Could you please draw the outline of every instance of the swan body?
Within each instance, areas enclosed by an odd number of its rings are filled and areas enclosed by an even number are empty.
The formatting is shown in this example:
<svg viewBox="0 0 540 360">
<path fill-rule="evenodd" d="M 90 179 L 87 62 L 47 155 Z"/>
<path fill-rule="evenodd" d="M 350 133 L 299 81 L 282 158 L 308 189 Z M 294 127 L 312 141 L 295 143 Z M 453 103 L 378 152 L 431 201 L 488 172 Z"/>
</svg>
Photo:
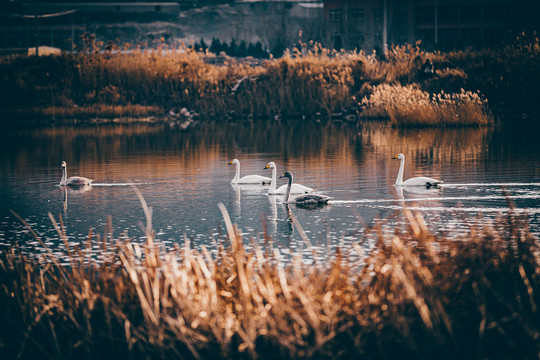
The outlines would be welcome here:
<svg viewBox="0 0 540 360">
<path fill-rule="evenodd" d="M 289 178 L 287 186 L 283 199 L 283 203 L 293 203 L 297 205 L 311 206 L 326 205 L 331 198 L 331 197 L 325 195 L 312 193 L 308 194 L 303 194 L 296 197 L 289 201 L 290 194 L 293 183 L 293 176 L 291 172 L 287 171 L 279 178 Z"/>
<path fill-rule="evenodd" d="M 408 179 L 405 181 L 403 181 L 403 174 L 404 170 L 405 156 L 401 153 L 391 158 L 400 160 L 400 166 L 397 178 L 395 184 L 397 186 L 423 186 L 428 188 L 443 183 L 443 181 L 427 177 L 416 177 Z"/>
<path fill-rule="evenodd" d="M 240 178 L 240 163 L 238 159 L 234 159 L 227 164 L 229 165 L 236 165 L 236 172 L 234 177 L 231 181 L 232 184 L 253 184 L 266 185 L 271 183 L 271 179 L 267 177 L 258 175 L 248 175 Z"/>
<path fill-rule="evenodd" d="M 67 165 L 65 161 L 62 161 L 61 166 L 62 166 L 63 174 L 62 178 L 59 185 L 62 186 L 75 186 L 73 187 L 92 185 L 90 184 L 94 181 L 92 179 L 84 178 L 86 177 L 75 176 L 67 178 Z"/>
<path fill-rule="evenodd" d="M 272 176 L 268 193 L 270 195 L 278 195 L 285 194 L 288 185 L 284 185 L 276 189 L 276 166 L 274 162 L 269 162 L 264 169 L 272 169 Z M 292 184 L 290 192 L 292 194 L 308 194 L 316 191 L 316 190 L 300 184 Z"/>
</svg>

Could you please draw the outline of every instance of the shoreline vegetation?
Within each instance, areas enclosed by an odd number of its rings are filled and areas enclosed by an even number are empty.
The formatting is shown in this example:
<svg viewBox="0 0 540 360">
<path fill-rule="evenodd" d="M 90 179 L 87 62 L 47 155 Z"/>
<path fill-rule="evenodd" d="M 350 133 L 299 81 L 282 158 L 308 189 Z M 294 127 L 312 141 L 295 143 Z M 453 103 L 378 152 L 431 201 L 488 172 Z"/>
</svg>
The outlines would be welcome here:
<svg viewBox="0 0 540 360">
<path fill-rule="evenodd" d="M 166 253 L 154 240 L 151 229 L 151 213 L 140 196 L 146 214 L 146 241 L 142 244 L 131 242 L 125 235 L 115 239 L 107 228 L 103 237 L 89 233 L 85 243 L 76 245 L 68 241 L 61 219 L 59 223 L 50 215 L 64 249 L 49 249 L 34 232 L 33 237 L 42 250 L 31 257 L 23 254 L 15 243 L 0 251 L 0 352 L 9 358 L 92 359 L 126 358 L 133 359 L 349 359 L 353 358 L 500 359 L 537 359 L 540 317 L 540 248 L 539 241 L 528 232 L 527 219 L 512 212 L 492 222 L 481 222 L 470 226 L 470 233 L 457 240 L 430 233 L 420 215 L 405 211 L 409 226 L 386 236 L 377 228 L 367 230 L 377 238 L 375 249 L 365 254 L 360 245 L 370 234 L 360 234 L 355 249 L 365 260 L 362 265 L 350 263 L 341 249 L 337 249 L 328 263 L 303 260 L 301 249 L 288 265 L 280 265 L 280 255 L 269 236 L 260 243 L 242 238 L 241 231 L 230 222 L 225 207 L 221 205 L 227 235 L 217 238 L 218 251 L 213 256 L 204 248 L 192 249 L 187 238 L 183 246 Z M 103 252 L 98 258 L 91 251 L 98 248 Z"/>
<path fill-rule="evenodd" d="M 4 121 L 15 123 L 30 119 L 46 123 L 51 121 L 82 122 L 95 118 L 117 120 L 127 118 L 152 120 L 156 118 L 187 123 L 212 119 L 313 119 L 338 118 L 353 122 L 376 120 L 385 121 L 394 126 L 481 126 L 496 123 L 508 114 L 532 117 L 538 117 L 538 103 L 536 97 L 540 90 L 540 48 L 538 38 L 521 36 L 512 44 L 501 48 L 447 52 L 428 52 L 421 49 L 420 44 L 391 47 L 383 58 L 361 51 L 339 52 L 322 48 L 316 43 L 304 43 L 277 59 L 258 60 L 251 58 L 238 59 L 184 46 L 173 50 L 163 45 L 151 50 L 126 45 L 122 48 L 101 44 L 91 38 L 80 52 L 38 57 L 16 55 L 0 57 L 0 74 L 3 84 L 0 90 L 0 112 Z M 424 73 L 422 67 L 428 58 L 434 67 L 433 73 Z"/>
</svg>

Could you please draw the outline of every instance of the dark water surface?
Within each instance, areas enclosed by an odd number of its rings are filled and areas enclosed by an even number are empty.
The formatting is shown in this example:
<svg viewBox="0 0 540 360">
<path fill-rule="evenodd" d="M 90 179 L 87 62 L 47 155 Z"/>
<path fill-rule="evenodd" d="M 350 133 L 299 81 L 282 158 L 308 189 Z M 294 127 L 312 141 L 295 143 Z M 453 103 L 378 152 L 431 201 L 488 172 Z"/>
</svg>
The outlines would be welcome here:
<svg viewBox="0 0 540 360">
<path fill-rule="evenodd" d="M 535 130 L 502 128 L 480 129 L 395 129 L 377 126 L 359 128 L 346 124 L 291 124 L 239 125 L 216 124 L 200 126 L 184 132 L 161 125 L 108 125 L 85 127 L 61 127 L 4 130 L 0 136 L 0 248 L 13 241 L 34 252 L 37 242 L 9 211 L 17 212 L 51 247 L 58 246 L 58 237 L 48 216 L 49 211 L 58 221 L 61 216 L 72 245 L 84 242 L 90 230 L 103 236 L 110 214 L 115 238 L 127 236 L 134 241 L 142 241 L 141 223 L 145 218 L 141 205 L 130 184 L 135 184 L 153 210 L 153 226 L 157 238 L 166 246 L 183 245 L 188 238 L 194 248 L 204 245 L 211 250 L 225 231 L 223 219 L 217 204 L 222 202 L 233 220 L 245 235 L 246 242 L 263 243 L 265 229 L 285 255 L 300 250 L 323 257 L 338 245 L 353 253 L 352 245 L 357 244 L 367 252 L 373 246 L 372 240 L 360 234 L 367 228 L 382 223 L 385 232 L 405 224 L 403 208 L 419 210 L 431 231 L 457 237 L 469 231 L 469 223 L 485 223 L 510 211 L 509 200 L 515 204 L 515 211 L 528 217 L 533 234 L 540 235 L 540 148 Z M 329 206 L 313 209 L 282 205 L 281 196 L 268 196 L 264 187 L 238 187 L 230 184 L 235 168 L 226 164 L 235 157 L 241 161 L 241 175 L 256 174 L 271 176 L 270 170 L 262 170 L 270 160 L 276 163 L 279 177 L 286 169 L 293 173 L 297 182 L 317 189 L 334 198 Z M 439 189 L 398 189 L 394 185 L 400 162 L 391 158 L 398 153 L 406 154 L 405 178 L 422 175 L 442 179 L 445 185 Z M 68 189 L 59 187 L 62 159 L 68 163 L 68 176 L 79 175 L 95 179 L 94 185 L 84 189 Z M 308 249 L 298 230 L 291 222 L 291 214 L 297 218 L 314 248 Z"/>
</svg>

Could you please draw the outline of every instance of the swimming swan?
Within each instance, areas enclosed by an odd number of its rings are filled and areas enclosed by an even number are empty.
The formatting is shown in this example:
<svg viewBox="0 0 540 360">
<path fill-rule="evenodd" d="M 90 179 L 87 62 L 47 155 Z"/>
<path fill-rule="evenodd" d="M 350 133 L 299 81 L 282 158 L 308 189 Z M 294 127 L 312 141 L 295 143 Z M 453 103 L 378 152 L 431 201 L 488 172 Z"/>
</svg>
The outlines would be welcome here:
<svg viewBox="0 0 540 360">
<path fill-rule="evenodd" d="M 62 161 L 61 166 L 62 166 L 63 174 L 62 178 L 59 185 L 62 186 L 82 186 L 91 185 L 92 181 L 94 180 L 83 177 L 75 176 L 68 178 L 67 177 L 67 165 L 65 161 Z"/>
<path fill-rule="evenodd" d="M 274 162 L 269 162 L 264 169 L 272 169 L 272 176 L 270 186 L 268 192 L 269 195 L 275 195 L 284 194 L 288 185 L 283 185 L 276 190 L 276 166 Z M 291 190 L 290 194 L 306 194 L 311 193 L 317 191 L 313 189 L 299 184 L 293 184 Z"/>
<path fill-rule="evenodd" d="M 293 203 L 297 205 L 312 206 L 323 205 L 327 204 L 331 197 L 325 195 L 317 194 L 304 194 L 297 197 L 291 200 L 289 200 L 291 189 L 293 185 L 293 176 L 291 172 L 287 171 L 279 178 L 283 178 L 285 177 L 289 179 L 283 200 L 283 203 L 287 204 L 289 203 Z"/>
<path fill-rule="evenodd" d="M 443 183 L 443 181 L 427 177 L 417 177 L 411 178 L 403 182 L 403 174 L 404 170 L 405 156 L 400 153 L 391 159 L 397 159 L 401 161 L 399 170 L 397 178 L 395 184 L 397 186 L 423 186 L 428 188 Z"/>
<path fill-rule="evenodd" d="M 231 181 L 232 184 L 253 184 L 266 185 L 270 184 L 271 180 L 270 178 L 258 175 L 248 175 L 240 178 L 240 163 L 238 159 L 234 159 L 227 164 L 232 166 L 232 164 L 236 165 L 236 172 L 234 177 Z"/>
</svg>

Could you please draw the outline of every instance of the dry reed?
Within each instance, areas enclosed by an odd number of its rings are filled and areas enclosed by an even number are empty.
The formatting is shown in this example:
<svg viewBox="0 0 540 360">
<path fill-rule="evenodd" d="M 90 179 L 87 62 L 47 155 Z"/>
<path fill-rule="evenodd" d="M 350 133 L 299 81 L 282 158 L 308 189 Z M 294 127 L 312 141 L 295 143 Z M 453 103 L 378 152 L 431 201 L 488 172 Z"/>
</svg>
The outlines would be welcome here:
<svg viewBox="0 0 540 360">
<path fill-rule="evenodd" d="M 362 100 L 363 116 L 379 118 L 389 118 L 391 123 L 400 126 L 420 125 L 451 126 L 464 126 L 469 125 L 479 126 L 493 124 L 494 120 L 487 106 L 487 100 L 481 98 L 479 94 L 461 89 L 460 93 L 447 94 L 443 91 L 438 94 L 431 95 L 417 86 L 411 85 L 406 86 L 381 84 L 375 88 L 370 96 Z"/>
<path fill-rule="evenodd" d="M 411 100 L 440 97 L 436 111 L 422 104 L 416 104 L 430 116 L 415 117 L 415 105 L 385 113 L 402 124 L 430 125 L 451 124 L 482 124 L 493 121 L 484 98 L 476 100 L 478 90 L 497 106 L 494 111 L 508 110 L 527 111 L 536 106 L 534 95 L 538 93 L 538 56 L 539 52 L 538 39 L 534 38 L 501 49 L 442 53 L 423 51 L 418 44 L 391 47 L 384 60 L 362 51 L 338 52 L 325 49 L 315 43 L 301 43 L 300 50 L 294 49 L 278 59 L 253 62 L 230 58 L 218 59 L 211 53 L 199 52 L 185 46 L 173 49 L 162 46 L 150 50 L 139 47 L 127 47 L 120 51 L 117 47 L 105 49 L 92 42 L 81 53 L 42 57 L 0 57 L 0 77 L 4 80 L 0 92 L 0 111 L 8 117 L 36 116 L 49 117 L 53 108 L 57 117 L 102 116 L 147 116 L 149 111 L 157 115 L 166 115 L 172 109 L 186 108 L 207 118 L 222 118 L 228 115 L 264 118 L 279 116 L 303 116 L 308 118 L 351 114 L 357 117 L 370 117 L 371 112 L 362 112 L 361 105 L 383 86 L 392 86 L 396 96 L 404 97 L 419 91 Z M 420 67 L 428 57 L 436 65 L 435 77 L 421 79 Z"/>
<path fill-rule="evenodd" d="M 103 237 L 88 234 L 86 247 L 70 246 L 62 223 L 50 217 L 65 248 L 62 255 L 49 249 L 35 257 L 24 256 L 15 244 L 0 252 L 0 315 L 3 325 L 0 329 L 0 352 L 8 358 L 48 358 L 55 359 L 88 358 L 276 359 L 421 358 L 539 358 L 539 274 L 540 248 L 538 240 L 528 233 L 525 219 L 512 214 L 481 226 L 471 226 L 469 235 L 457 240 L 431 234 L 420 216 L 405 211 L 410 223 L 407 230 L 397 229 L 389 239 L 379 233 L 376 249 L 365 255 L 364 266 L 353 265 L 338 249 L 331 263 L 306 264 L 297 257 L 288 266 L 281 263 L 279 254 L 268 237 L 265 246 L 254 245 L 251 251 L 245 250 L 244 241 L 223 207 L 227 236 L 214 257 L 204 246 L 197 250 L 192 248 L 188 238 L 183 246 L 167 253 L 154 241 L 151 224 L 151 210 L 140 196 L 147 217 L 146 242 L 142 245 L 112 238 L 111 222 Z M 97 258 L 88 251 L 97 244 L 103 253 Z M 70 260 L 69 266 L 62 264 L 61 256 Z"/>
</svg>

